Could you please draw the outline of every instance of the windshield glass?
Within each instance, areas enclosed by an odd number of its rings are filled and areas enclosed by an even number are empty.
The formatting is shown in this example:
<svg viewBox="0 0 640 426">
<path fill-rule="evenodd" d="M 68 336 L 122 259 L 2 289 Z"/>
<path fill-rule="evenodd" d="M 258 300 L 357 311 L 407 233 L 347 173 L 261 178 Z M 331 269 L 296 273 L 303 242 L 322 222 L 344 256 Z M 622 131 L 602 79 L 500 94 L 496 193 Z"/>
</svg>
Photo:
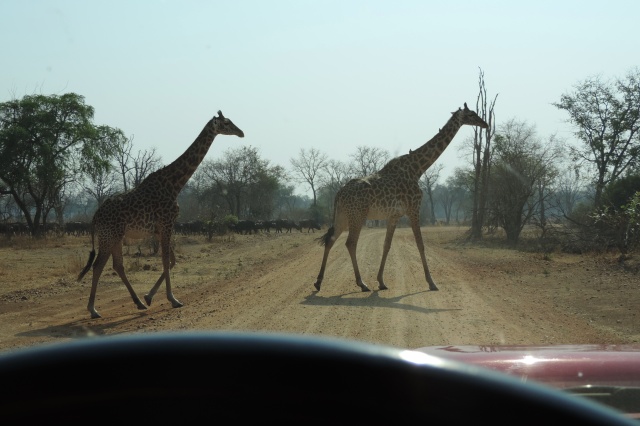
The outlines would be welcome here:
<svg viewBox="0 0 640 426">
<path fill-rule="evenodd" d="M 619 382 L 615 366 L 602 372 L 592 365 L 619 365 L 627 377 L 637 377 L 640 332 L 638 280 L 640 231 L 640 69 L 637 62 L 637 19 L 640 3 L 614 0 L 606 3 L 588 2 L 583 6 L 539 1 L 535 6 L 497 2 L 298 2 L 294 1 L 196 2 L 4 2 L 0 8 L 0 32 L 5 38 L 0 86 L 0 352 L 98 336 L 165 331 L 249 331 L 330 337 L 425 351 L 562 388 L 589 386 L 637 386 L 640 381 Z M 563 352 L 544 359 L 558 374 L 520 374 L 527 359 L 549 355 L 540 348 L 560 348 Z M 591 366 L 562 370 L 570 359 L 593 358 Z M 624 363 L 610 353 L 625 353 Z"/>
</svg>

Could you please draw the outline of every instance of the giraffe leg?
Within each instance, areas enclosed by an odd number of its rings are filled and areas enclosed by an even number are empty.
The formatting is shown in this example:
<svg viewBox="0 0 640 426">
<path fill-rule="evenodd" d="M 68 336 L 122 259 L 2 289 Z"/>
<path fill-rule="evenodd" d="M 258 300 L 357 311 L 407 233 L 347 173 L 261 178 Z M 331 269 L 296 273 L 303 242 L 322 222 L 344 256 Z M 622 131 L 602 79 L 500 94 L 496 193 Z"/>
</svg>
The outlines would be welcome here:
<svg viewBox="0 0 640 426">
<path fill-rule="evenodd" d="M 322 281 L 323 281 L 324 273 L 326 266 L 328 256 L 331 249 L 335 241 L 330 241 L 325 245 L 323 257 L 320 270 L 315 283 L 314 282 L 314 286 L 318 292 L 320 290 Z"/>
<path fill-rule="evenodd" d="M 425 253 L 423 240 L 421 232 L 417 215 L 410 217 L 411 225 L 414 236 L 421 258 L 426 279 L 429 285 L 429 289 L 432 291 L 436 291 L 439 290 L 432 278 L 428 267 Z"/>
<path fill-rule="evenodd" d="M 320 270 L 314 286 L 318 292 L 320 290 L 323 279 L 329 253 L 335 242 L 341 232 L 340 229 L 336 234 L 336 229 L 335 225 L 330 227 L 326 233 L 321 237 L 319 239 L 324 246 L 324 250 L 323 257 Z"/>
<path fill-rule="evenodd" d="M 148 294 L 144 296 L 146 303 L 150 306 L 153 298 L 162 283 L 165 279 L 165 276 L 168 276 L 168 273 L 163 272 Z M 174 308 L 183 306 L 183 304 L 175 299 L 171 293 L 171 297 L 169 297 L 170 290 L 168 290 L 167 295 L 168 299 L 172 302 L 172 306 Z M 172 247 L 170 247 L 170 252 L 169 259 L 170 257 L 169 269 L 171 269 L 175 266 L 176 262 L 175 258 L 175 254 Z M 164 266 L 164 254 L 163 256 L 163 268 Z M 177 304 L 173 302 L 177 302 Z"/>
<path fill-rule="evenodd" d="M 163 274 L 166 286 L 166 294 L 167 298 L 171 303 L 172 307 L 177 308 L 183 306 L 183 304 L 175 298 L 172 292 L 171 285 L 170 270 L 175 264 L 175 256 L 171 244 L 171 232 L 164 233 L 161 238 L 161 239 L 163 270 Z"/>
<path fill-rule="evenodd" d="M 95 308 L 95 302 L 97 287 L 100 276 L 109 257 L 110 253 L 105 250 L 99 250 L 98 254 L 95 260 L 93 265 L 92 282 L 92 286 L 91 290 L 88 304 L 87 309 L 89 310 L 92 319 L 101 318 L 101 316 Z"/>
<path fill-rule="evenodd" d="M 122 246 L 117 244 L 112 251 L 113 261 L 113 268 L 119 276 L 125 285 L 138 309 L 143 310 L 147 309 L 147 307 L 140 299 L 132 287 L 126 275 L 123 263 L 122 250 Z"/>
<path fill-rule="evenodd" d="M 387 221 L 387 229 L 384 244 L 382 257 L 377 277 L 377 280 L 379 284 L 379 289 L 382 290 L 388 289 L 384 282 L 383 275 L 387 257 L 390 249 L 393 236 L 396 228 L 398 218 L 389 218 Z"/>
<path fill-rule="evenodd" d="M 165 275 L 164 272 L 163 272 L 157 281 L 152 288 L 144 297 L 145 300 L 148 306 L 150 306 L 153 298 L 160 286 L 164 280 Z"/>
<path fill-rule="evenodd" d="M 367 292 L 371 290 L 367 286 L 363 281 L 359 269 L 356 257 L 357 241 L 358 243 L 359 235 L 361 230 L 361 226 L 350 226 L 349 230 L 349 234 L 347 240 L 345 244 L 347 248 L 351 258 L 355 276 L 356 284 L 360 287 L 363 292 Z"/>
</svg>

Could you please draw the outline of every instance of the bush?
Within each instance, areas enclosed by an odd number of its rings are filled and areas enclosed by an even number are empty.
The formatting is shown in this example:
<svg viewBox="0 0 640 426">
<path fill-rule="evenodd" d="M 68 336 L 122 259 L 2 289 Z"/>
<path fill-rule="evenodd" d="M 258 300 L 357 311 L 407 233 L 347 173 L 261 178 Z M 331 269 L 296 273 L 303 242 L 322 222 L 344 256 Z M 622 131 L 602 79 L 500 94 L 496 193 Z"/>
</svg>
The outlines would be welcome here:
<svg viewBox="0 0 640 426">
<path fill-rule="evenodd" d="M 594 227 L 597 232 L 595 238 L 607 246 L 616 248 L 620 251 L 622 261 L 631 252 L 637 249 L 640 245 L 640 191 L 636 191 L 630 199 L 628 203 L 622 205 L 618 208 L 610 207 L 605 208 L 597 212 L 593 215 L 594 223 Z"/>
</svg>

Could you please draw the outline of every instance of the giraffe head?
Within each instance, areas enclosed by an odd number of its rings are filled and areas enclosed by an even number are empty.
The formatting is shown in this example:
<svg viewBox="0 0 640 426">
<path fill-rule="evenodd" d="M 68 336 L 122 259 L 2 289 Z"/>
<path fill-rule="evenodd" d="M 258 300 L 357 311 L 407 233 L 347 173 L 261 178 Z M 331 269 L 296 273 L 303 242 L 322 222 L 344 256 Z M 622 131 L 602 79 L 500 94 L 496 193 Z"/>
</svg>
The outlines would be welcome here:
<svg viewBox="0 0 640 426">
<path fill-rule="evenodd" d="M 213 129 L 216 134 L 231 135 L 235 135 L 242 138 L 244 137 L 243 131 L 236 126 L 231 120 L 223 116 L 222 112 L 218 110 L 218 117 L 213 117 L 212 121 Z"/>
<path fill-rule="evenodd" d="M 461 122 L 463 124 L 475 126 L 486 129 L 488 128 L 488 124 L 481 118 L 478 115 L 475 111 L 469 110 L 466 103 L 464 103 L 464 108 L 460 108 L 456 111 L 451 114 L 457 115 Z"/>
</svg>

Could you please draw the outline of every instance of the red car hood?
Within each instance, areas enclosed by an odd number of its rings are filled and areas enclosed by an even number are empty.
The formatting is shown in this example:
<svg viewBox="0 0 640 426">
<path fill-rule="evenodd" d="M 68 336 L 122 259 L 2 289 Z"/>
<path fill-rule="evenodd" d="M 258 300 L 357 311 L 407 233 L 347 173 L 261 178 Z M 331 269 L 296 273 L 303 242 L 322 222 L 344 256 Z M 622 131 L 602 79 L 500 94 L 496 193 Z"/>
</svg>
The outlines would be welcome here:
<svg viewBox="0 0 640 426">
<path fill-rule="evenodd" d="M 422 347 L 415 350 L 438 357 L 475 365 L 503 372 L 518 377 L 523 381 L 533 380 L 559 389 L 589 386 L 607 386 L 640 387 L 640 345 L 562 345 L 540 346 L 434 346 Z"/>
<path fill-rule="evenodd" d="M 640 345 L 562 345 L 540 346 L 434 346 L 422 347 L 414 350 L 437 357 L 474 365 L 505 373 L 518 378 L 523 382 L 532 381 L 594 400 L 619 410 L 631 418 L 640 419 Z"/>
</svg>

